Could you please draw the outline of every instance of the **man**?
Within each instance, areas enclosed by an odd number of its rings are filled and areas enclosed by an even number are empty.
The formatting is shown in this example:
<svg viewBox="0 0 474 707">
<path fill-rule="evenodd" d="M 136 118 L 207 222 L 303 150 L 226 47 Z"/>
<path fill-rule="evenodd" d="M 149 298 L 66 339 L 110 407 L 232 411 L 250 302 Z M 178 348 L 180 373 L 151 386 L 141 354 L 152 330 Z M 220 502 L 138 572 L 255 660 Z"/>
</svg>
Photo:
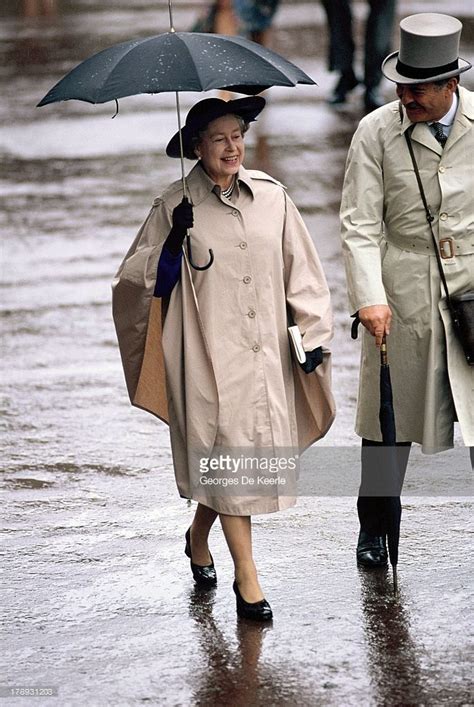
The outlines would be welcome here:
<svg viewBox="0 0 474 707">
<path fill-rule="evenodd" d="M 354 71 L 354 62 L 355 46 L 353 36 L 351 0 L 321 0 L 327 15 L 329 31 L 329 52 L 328 63 L 330 71 L 339 70 L 339 79 L 328 102 L 332 105 L 343 104 L 346 100 L 347 94 L 355 88 L 360 82 Z M 378 87 L 382 77 L 380 66 L 390 47 L 395 12 L 396 0 L 368 0 L 369 12 L 365 25 L 364 72 L 363 83 L 365 87 L 364 104 L 367 111 L 371 111 L 381 106 L 382 102 L 378 94 Z"/>
<path fill-rule="evenodd" d="M 459 75 L 472 66 L 457 55 L 462 25 L 456 18 L 436 13 L 422 13 L 405 18 L 400 24 L 400 51 L 389 55 L 381 65 L 385 77 L 396 83 L 398 99 L 363 117 L 349 149 L 341 208 L 342 236 L 351 311 L 357 312 L 364 327 L 356 431 L 362 438 L 362 489 L 370 477 L 369 451 L 381 444 L 378 383 L 380 347 L 383 335 L 387 335 L 393 390 L 399 456 L 400 474 L 403 480 L 411 442 L 420 443 L 424 453 L 432 453 L 453 447 L 453 422 L 458 419 L 465 445 L 474 446 L 473 395 L 473 373 L 452 330 L 430 232 L 404 133 L 409 132 L 427 199 L 434 216 L 433 227 L 438 243 L 450 295 L 472 290 L 474 275 L 474 179 L 473 168 L 474 140 L 474 94 L 459 87 Z M 372 533 L 367 515 L 376 511 L 379 499 L 360 496 L 357 503 L 361 524 L 357 552 L 358 563 L 368 567 L 382 567 L 388 562 L 384 537 Z"/>
</svg>

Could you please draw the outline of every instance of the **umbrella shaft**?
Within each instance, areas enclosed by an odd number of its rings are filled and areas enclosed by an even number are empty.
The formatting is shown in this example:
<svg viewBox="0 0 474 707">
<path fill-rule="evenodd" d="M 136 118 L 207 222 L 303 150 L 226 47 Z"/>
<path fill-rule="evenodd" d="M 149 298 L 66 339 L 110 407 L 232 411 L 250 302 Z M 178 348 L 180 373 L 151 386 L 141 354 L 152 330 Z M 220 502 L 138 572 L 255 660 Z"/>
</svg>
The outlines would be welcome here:
<svg viewBox="0 0 474 707">
<path fill-rule="evenodd" d="M 179 93 L 176 91 L 176 105 L 177 113 L 178 129 L 180 149 L 181 175 L 182 179 L 183 191 L 183 196 L 186 197 L 187 195 L 186 181 L 185 177 L 184 154 L 182 137 L 181 126 L 181 118 L 179 97 Z"/>
<path fill-rule="evenodd" d="M 172 9 L 172 4 L 171 0 L 168 0 L 169 17 L 170 23 L 170 31 L 173 32 L 175 31 L 174 27 Z"/>
</svg>

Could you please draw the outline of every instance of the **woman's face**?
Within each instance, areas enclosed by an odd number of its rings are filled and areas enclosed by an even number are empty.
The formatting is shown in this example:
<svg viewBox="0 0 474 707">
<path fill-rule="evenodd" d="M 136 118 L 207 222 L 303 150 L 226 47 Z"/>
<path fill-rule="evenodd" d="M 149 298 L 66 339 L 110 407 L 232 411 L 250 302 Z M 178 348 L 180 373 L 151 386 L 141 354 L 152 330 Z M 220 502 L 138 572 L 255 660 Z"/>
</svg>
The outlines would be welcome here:
<svg viewBox="0 0 474 707">
<path fill-rule="evenodd" d="M 239 122 L 234 115 L 226 115 L 210 122 L 203 134 L 196 148 L 196 154 L 201 160 L 203 167 L 214 182 L 224 189 L 230 186 L 233 177 L 238 171 L 243 161 L 245 152 L 243 135 Z"/>
</svg>

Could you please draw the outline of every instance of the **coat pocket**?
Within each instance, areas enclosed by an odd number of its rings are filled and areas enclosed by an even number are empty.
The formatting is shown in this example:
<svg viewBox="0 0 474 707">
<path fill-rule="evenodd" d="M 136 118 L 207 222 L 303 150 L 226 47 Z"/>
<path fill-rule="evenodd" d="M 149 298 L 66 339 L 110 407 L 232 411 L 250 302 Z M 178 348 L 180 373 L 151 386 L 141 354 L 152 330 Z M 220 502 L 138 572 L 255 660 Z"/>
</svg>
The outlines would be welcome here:
<svg viewBox="0 0 474 707">
<path fill-rule="evenodd" d="M 402 253 L 400 249 L 392 245 L 387 243 L 385 252 L 382 261 L 382 278 L 385 291 L 388 297 L 390 298 L 394 295 L 395 277 L 397 265 Z"/>
</svg>

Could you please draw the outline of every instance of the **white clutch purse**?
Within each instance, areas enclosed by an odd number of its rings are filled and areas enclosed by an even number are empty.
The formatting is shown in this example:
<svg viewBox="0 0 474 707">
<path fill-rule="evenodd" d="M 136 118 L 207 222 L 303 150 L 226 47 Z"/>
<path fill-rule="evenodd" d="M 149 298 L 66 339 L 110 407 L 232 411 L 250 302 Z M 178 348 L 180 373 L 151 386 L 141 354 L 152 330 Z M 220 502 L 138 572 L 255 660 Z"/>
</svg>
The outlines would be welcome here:
<svg viewBox="0 0 474 707">
<path fill-rule="evenodd" d="M 290 342 L 290 347 L 295 358 L 297 362 L 301 364 L 305 363 L 306 359 L 306 354 L 303 347 L 302 337 L 299 329 L 297 325 L 292 326 L 288 327 L 288 331 Z"/>
</svg>

